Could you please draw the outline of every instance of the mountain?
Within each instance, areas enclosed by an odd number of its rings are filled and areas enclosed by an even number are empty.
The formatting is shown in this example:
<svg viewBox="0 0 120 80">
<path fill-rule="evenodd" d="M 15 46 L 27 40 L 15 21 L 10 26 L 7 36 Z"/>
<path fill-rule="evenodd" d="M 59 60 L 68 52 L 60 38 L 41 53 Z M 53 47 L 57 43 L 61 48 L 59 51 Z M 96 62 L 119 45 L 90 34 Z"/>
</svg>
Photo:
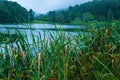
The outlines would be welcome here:
<svg viewBox="0 0 120 80">
<path fill-rule="evenodd" d="M 103 20 L 101 21 L 106 20 L 110 21 L 113 20 L 119 20 L 120 18 L 120 0 L 92 0 L 94 1 L 90 1 L 82 4 L 81 5 L 71 6 L 66 10 L 55 11 L 51 11 L 46 14 L 39 15 L 39 19 L 38 17 L 37 19 L 50 22 L 65 23 L 77 22 L 78 20 L 78 22 L 83 21 L 92 21 L 94 20 L 99 21 Z"/>
<path fill-rule="evenodd" d="M 9 1 L 5 0 L 1 0 L 0 3 L 0 23 L 14 23 L 18 22 L 16 23 L 20 22 L 24 22 L 28 20 L 28 11 L 23 7 L 16 2 Z"/>
</svg>

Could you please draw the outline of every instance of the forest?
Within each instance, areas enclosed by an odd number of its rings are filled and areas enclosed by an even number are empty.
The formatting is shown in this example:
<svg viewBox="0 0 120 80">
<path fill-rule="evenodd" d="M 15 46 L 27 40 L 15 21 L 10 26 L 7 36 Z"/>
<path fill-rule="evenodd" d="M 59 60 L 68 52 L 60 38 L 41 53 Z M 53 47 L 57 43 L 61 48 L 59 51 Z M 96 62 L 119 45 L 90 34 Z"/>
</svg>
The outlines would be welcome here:
<svg viewBox="0 0 120 80">
<path fill-rule="evenodd" d="M 31 21 L 35 19 L 35 20 L 42 21 L 58 23 L 64 24 L 67 23 L 74 24 L 78 24 L 82 21 L 86 22 L 89 21 L 104 21 L 119 20 L 120 16 L 120 0 L 95 0 L 84 3 L 80 5 L 70 6 L 66 9 L 53 11 L 49 11 L 49 12 L 45 14 L 41 14 L 35 15 L 35 13 L 31 8 L 29 11 L 20 5 L 16 2 L 9 1 L 5 0 L 0 0 L 0 23 L 14 23 Z"/>
<path fill-rule="evenodd" d="M 91 1 L 84 3 L 80 5 L 71 6 L 67 9 L 54 11 L 51 11 L 46 14 L 43 14 L 37 15 L 36 19 L 43 21 L 54 22 L 61 23 L 65 24 L 63 23 L 77 23 L 77 22 L 79 23 L 81 21 L 104 21 L 119 20 L 120 16 L 120 0 L 94 0 L 92 1 Z"/>
<path fill-rule="evenodd" d="M 32 20 L 34 13 L 32 10 L 31 8 L 28 12 L 27 10 L 28 9 L 26 9 L 20 5 L 16 2 L 9 1 L 5 0 L 0 0 L 0 23 L 12 23 L 27 22 L 28 20 Z"/>
</svg>

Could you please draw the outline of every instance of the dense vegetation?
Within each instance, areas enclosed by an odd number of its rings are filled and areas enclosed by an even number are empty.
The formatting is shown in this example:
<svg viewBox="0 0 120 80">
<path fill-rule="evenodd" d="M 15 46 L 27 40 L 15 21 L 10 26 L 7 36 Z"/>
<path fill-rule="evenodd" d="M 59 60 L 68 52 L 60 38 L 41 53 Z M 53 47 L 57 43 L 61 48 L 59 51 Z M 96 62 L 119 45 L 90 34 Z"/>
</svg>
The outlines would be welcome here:
<svg viewBox="0 0 120 80">
<path fill-rule="evenodd" d="M 10 32 L 8 33 L 1 33 L 0 31 L 0 44 L 5 43 L 13 43 L 17 40 L 18 36 L 22 41 L 23 37 L 22 36 L 15 34 L 10 34 Z"/>
<path fill-rule="evenodd" d="M 28 11 L 23 7 L 16 2 L 9 1 L 5 0 L 0 0 L 0 23 L 14 23 L 18 22 L 16 23 L 21 22 L 28 22 L 26 21 L 34 19 L 32 18 L 34 14 L 32 13 L 34 13 L 31 8 L 30 11 Z"/>
<path fill-rule="evenodd" d="M 14 33 L 12 35 L 8 29 L 8 33 L 0 33 L 0 80 L 53 80 L 53 78 L 57 80 L 113 80 L 120 80 L 120 22 L 119 20 L 120 16 L 119 12 L 120 13 L 119 9 L 120 5 L 119 0 L 94 0 L 89 2 L 88 2 L 81 5 L 77 5 L 73 7 L 69 7 L 69 9 L 67 10 L 55 11 L 50 11 L 48 14 L 44 15 L 37 16 L 37 20 L 38 19 L 51 22 L 66 23 L 80 23 L 80 21 L 96 21 L 91 23 L 92 24 L 87 24 L 86 29 L 84 30 L 85 32 L 79 31 L 81 30 L 77 31 L 75 35 L 73 35 L 70 33 L 66 32 L 61 29 L 55 29 L 60 31 L 53 31 L 53 32 L 46 30 L 44 30 L 44 37 L 42 37 L 42 33 L 37 30 L 31 29 L 29 29 L 31 37 L 31 40 L 30 38 L 27 34 L 16 29 Z M 31 8 L 29 11 L 28 11 L 15 2 L 8 1 L 4 0 L 1 0 L 0 5 L 0 23 L 24 22 L 24 20 L 28 20 L 32 21 L 34 18 L 34 13 Z M 106 20 L 103 22 L 96 22 L 100 21 L 101 20 Z M 28 23 L 27 27 L 31 27 Z"/>
<path fill-rule="evenodd" d="M 0 49 L 1 47 L 0 56 L 0 79 L 3 80 L 51 80 L 55 80 L 49 78 L 56 78 L 59 80 L 120 80 L 120 28 L 120 22 L 116 21 L 108 23 L 107 23 L 97 24 L 91 23 L 93 24 L 88 25 L 87 32 L 81 35 L 81 31 L 79 32 L 75 35 L 74 36 L 63 31 L 59 31 L 55 34 L 51 32 L 47 31 L 43 32 L 48 36 L 43 38 L 42 38 L 40 32 L 38 36 L 34 34 L 34 30 L 31 30 L 31 34 L 29 35 L 32 35 L 31 40 L 34 43 L 30 44 L 29 39 L 25 34 L 18 31 L 15 32 L 15 35 L 19 35 L 23 37 L 22 41 L 20 36 L 16 37 L 16 39 L 14 43 L 9 42 L 10 36 L 6 38 L 9 38 L 3 41 L 8 43 L 4 44 L 0 43 Z M 2 34 L 1 38 L 4 38 L 4 35 Z M 95 25 L 98 28 L 94 28 Z"/>
<path fill-rule="evenodd" d="M 120 0 L 94 0 L 92 1 L 91 1 L 84 3 L 80 5 L 77 5 L 73 7 L 71 6 L 67 9 L 66 10 L 52 11 L 48 12 L 46 15 L 42 15 L 42 14 L 38 16 L 37 15 L 37 19 L 44 21 L 54 22 L 61 23 L 80 23 L 80 21 L 99 21 L 103 20 L 101 21 L 106 20 L 110 21 L 113 20 L 119 20 L 120 16 Z"/>
</svg>

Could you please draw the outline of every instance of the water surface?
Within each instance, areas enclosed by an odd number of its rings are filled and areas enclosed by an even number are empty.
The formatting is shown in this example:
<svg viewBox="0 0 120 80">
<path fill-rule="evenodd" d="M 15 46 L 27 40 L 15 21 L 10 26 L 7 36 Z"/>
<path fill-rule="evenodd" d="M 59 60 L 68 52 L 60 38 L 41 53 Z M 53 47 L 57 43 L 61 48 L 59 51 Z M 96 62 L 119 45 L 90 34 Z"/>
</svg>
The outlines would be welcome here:
<svg viewBox="0 0 120 80">
<path fill-rule="evenodd" d="M 26 34 L 30 44 L 31 44 L 35 43 L 33 42 L 31 33 L 35 36 L 36 36 L 35 40 L 36 39 L 37 42 L 37 37 L 41 37 L 40 36 L 40 34 L 42 39 L 47 39 L 50 37 L 50 33 L 51 34 L 55 36 L 59 35 L 57 33 L 61 31 L 67 36 L 71 35 L 71 37 L 74 36 L 78 35 L 79 32 L 81 35 L 85 33 L 81 31 L 86 29 L 86 28 L 85 26 L 71 25 L 60 25 L 46 24 L 38 24 L 34 23 L 36 24 L 16 24 L 18 25 L 14 24 L 5 24 L 7 25 L 0 24 L 0 32 L 3 33 L 8 33 L 8 32 L 12 34 L 13 34 L 17 31 L 19 31 L 24 34 Z M 0 50 L 1 53 L 1 51 L 5 51 L 5 48 L 1 47 L 3 48 Z M 3 43 L 2 46 L 5 46 Z M 74 40 L 73 43 L 75 43 Z M 40 50 L 35 50 L 38 51 Z"/>
<path fill-rule="evenodd" d="M 0 32 L 5 33 L 9 32 L 8 31 L 12 34 L 16 32 L 15 31 L 19 30 L 19 31 L 28 35 L 28 37 L 30 37 L 31 31 L 32 31 L 36 36 L 39 31 L 41 35 L 44 36 L 44 32 L 42 31 L 46 31 L 44 30 L 51 32 L 53 32 L 55 35 L 55 32 L 59 31 L 63 31 L 67 33 L 69 33 L 73 35 L 74 35 L 78 32 L 80 32 L 85 29 L 86 29 L 85 26 L 75 25 L 60 25 L 46 24 L 39 24 L 36 23 L 32 24 L 5 24 L 7 25 L 3 24 L 5 25 L 0 24 Z"/>
</svg>

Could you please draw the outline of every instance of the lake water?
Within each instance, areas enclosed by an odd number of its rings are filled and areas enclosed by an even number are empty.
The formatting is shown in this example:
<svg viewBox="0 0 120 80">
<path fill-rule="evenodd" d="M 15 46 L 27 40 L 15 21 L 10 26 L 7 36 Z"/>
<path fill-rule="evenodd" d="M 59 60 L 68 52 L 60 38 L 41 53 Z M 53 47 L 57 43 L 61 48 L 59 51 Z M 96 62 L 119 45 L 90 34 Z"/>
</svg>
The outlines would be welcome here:
<svg viewBox="0 0 120 80">
<path fill-rule="evenodd" d="M 80 33 L 80 30 L 84 30 L 85 28 L 85 26 L 71 25 L 60 25 L 46 24 L 39 24 L 36 23 L 32 24 L 16 24 L 18 25 L 14 24 L 15 25 L 12 24 L 0 25 L 0 32 L 5 33 L 7 33 L 9 30 L 11 34 L 15 33 L 16 30 L 18 30 L 23 33 L 25 33 L 29 38 L 31 35 L 31 30 L 33 34 L 34 32 L 35 36 L 36 34 L 37 36 L 39 31 L 43 38 L 44 34 L 45 36 L 44 32 L 45 30 L 51 32 L 55 34 L 57 30 L 58 31 L 61 30 L 67 33 L 74 35 L 79 31 Z M 45 34 L 47 35 L 48 35 L 50 34 Z"/>
<path fill-rule="evenodd" d="M 52 33 L 54 36 L 56 34 L 57 36 L 57 32 L 62 31 L 64 32 L 66 36 L 70 34 L 72 36 L 74 36 L 78 34 L 78 32 L 82 34 L 83 33 L 85 32 L 80 31 L 86 29 L 86 27 L 85 26 L 71 25 L 60 25 L 46 24 L 38 24 L 34 23 L 36 24 L 18 24 L 16 25 L 12 24 L 8 24 L 4 25 L 0 24 L 0 32 L 3 33 L 8 33 L 8 31 L 12 34 L 16 33 L 14 32 L 18 30 L 19 31 L 22 33 L 26 34 L 28 38 L 30 44 L 34 43 L 33 42 L 31 33 L 32 33 L 36 36 L 39 36 L 39 32 L 41 35 L 42 39 L 45 38 L 49 38 L 50 34 L 48 33 Z M 6 51 L 4 49 L 2 46 L 3 49 L 0 50 L 0 53 L 2 51 Z M 4 45 L 5 44 L 1 45 L 4 46 Z"/>
<path fill-rule="evenodd" d="M 85 27 L 86 26 L 82 26 L 78 25 L 80 26 L 76 25 L 60 25 L 46 24 L 19 24 L 16 25 L 14 24 L 15 25 L 11 24 L 2 25 L 0 23 L 0 30 L 1 32 L 5 32 L 7 28 L 8 29 L 12 31 L 11 32 L 15 30 L 16 29 L 22 30 L 26 31 L 24 30 L 29 30 L 30 28 L 38 30 L 45 30 L 43 29 L 50 30 L 55 30 L 57 28 L 61 28 L 65 31 L 70 31 L 80 29 L 84 29 Z"/>
</svg>

